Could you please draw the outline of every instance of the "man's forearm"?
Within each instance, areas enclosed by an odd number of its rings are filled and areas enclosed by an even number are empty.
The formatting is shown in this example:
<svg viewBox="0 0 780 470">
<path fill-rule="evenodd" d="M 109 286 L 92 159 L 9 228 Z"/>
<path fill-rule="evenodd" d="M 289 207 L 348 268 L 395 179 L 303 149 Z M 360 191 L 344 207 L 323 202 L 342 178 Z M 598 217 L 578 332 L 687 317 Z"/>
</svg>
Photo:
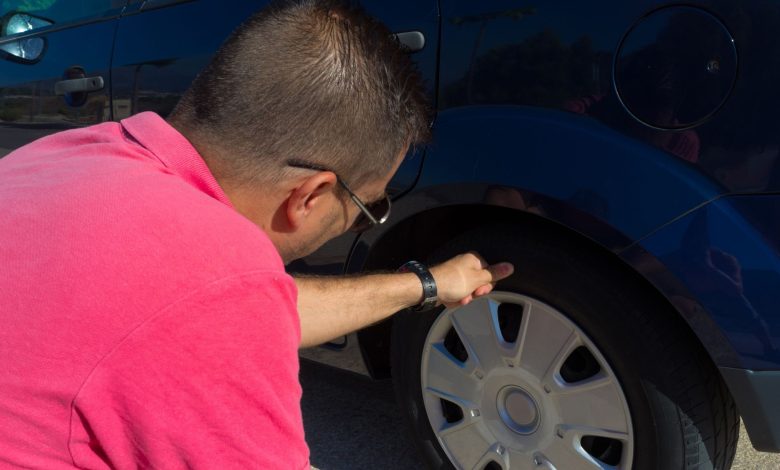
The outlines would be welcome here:
<svg viewBox="0 0 780 470">
<path fill-rule="evenodd" d="M 308 347 L 323 343 L 377 322 L 389 317 L 396 312 L 421 303 L 423 299 L 423 287 L 420 279 L 415 273 L 397 273 L 393 274 L 375 274 L 352 277 L 297 277 L 298 295 L 298 306 L 301 328 L 301 347 Z M 435 280 L 437 297 L 440 302 L 449 307 L 466 304 L 475 298 L 489 293 L 496 282 L 512 274 L 513 266 L 508 263 L 499 263 L 490 266 L 475 253 L 466 253 L 430 268 L 430 273 Z"/>
<path fill-rule="evenodd" d="M 392 316 L 396 312 L 421 302 L 423 293 L 419 278 L 413 273 L 401 274 L 375 274 L 350 277 L 295 277 L 298 288 L 298 307 L 301 329 L 301 348 L 308 347 L 324 343 Z"/>
</svg>

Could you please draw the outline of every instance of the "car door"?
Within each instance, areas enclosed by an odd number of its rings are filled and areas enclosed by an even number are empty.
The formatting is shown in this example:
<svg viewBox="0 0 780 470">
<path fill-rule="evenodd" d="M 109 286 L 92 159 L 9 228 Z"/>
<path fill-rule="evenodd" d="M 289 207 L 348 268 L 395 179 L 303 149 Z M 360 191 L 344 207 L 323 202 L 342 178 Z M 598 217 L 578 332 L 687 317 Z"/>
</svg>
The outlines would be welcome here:
<svg viewBox="0 0 780 470">
<path fill-rule="evenodd" d="M 0 6 L 0 157 L 38 137 L 64 129 L 95 124 L 110 119 L 110 86 L 109 75 L 112 44 L 117 21 L 127 0 L 1 0 Z"/>
</svg>

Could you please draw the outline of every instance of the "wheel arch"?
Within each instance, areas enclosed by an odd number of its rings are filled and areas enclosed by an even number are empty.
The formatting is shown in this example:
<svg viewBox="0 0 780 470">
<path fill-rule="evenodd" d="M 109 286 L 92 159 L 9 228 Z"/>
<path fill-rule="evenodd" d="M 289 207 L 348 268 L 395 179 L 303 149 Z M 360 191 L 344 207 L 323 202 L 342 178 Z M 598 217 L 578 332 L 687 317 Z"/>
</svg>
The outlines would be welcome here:
<svg viewBox="0 0 780 470">
<path fill-rule="evenodd" d="M 723 335 L 702 309 L 694 314 L 680 311 L 669 298 L 669 294 L 685 294 L 685 288 L 665 269 L 660 261 L 635 246 L 622 257 L 623 247 L 632 246 L 628 239 L 615 229 L 569 206 L 560 205 L 558 215 L 566 214 L 581 225 L 579 229 L 555 220 L 524 210 L 480 203 L 462 203 L 430 208 L 404 218 L 371 241 L 359 240 L 347 265 L 347 273 L 371 270 L 393 270 L 409 259 L 424 260 L 440 247 L 465 232 L 475 228 L 503 224 L 510 224 L 564 238 L 575 247 L 597 253 L 601 259 L 626 276 L 646 295 L 652 296 L 667 306 L 684 325 L 694 341 L 706 351 L 711 360 L 729 358 L 736 354 L 726 345 L 727 341 L 717 341 Z M 392 324 L 393 318 L 357 332 L 360 348 L 370 375 L 375 378 L 386 378 L 390 376 L 390 351 Z M 641 268 L 650 265 L 654 268 L 652 277 L 645 276 Z M 654 283 L 660 278 L 664 278 L 664 290 Z M 409 198 L 431 197 L 418 194 Z M 583 231 L 583 227 L 588 229 L 588 236 Z M 543 200 L 542 195 L 532 195 Z"/>
</svg>

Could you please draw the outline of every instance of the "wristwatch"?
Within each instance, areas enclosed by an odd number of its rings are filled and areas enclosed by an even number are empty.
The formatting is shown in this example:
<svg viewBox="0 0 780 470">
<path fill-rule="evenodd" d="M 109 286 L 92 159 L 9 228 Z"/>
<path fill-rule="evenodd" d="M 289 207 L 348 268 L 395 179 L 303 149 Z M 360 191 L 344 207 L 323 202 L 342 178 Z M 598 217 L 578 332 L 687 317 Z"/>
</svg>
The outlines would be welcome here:
<svg viewBox="0 0 780 470">
<path fill-rule="evenodd" d="M 404 273 L 411 272 L 417 275 L 422 284 L 423 292 L 423 301 L 410 309 L 414 311 L 423 311 L 435 307 L 438 301 L 436 282 L 429 270 L 424 264 L 416 261 L 408 261 L 398 269 L 398 273 Z"/>
</svg>

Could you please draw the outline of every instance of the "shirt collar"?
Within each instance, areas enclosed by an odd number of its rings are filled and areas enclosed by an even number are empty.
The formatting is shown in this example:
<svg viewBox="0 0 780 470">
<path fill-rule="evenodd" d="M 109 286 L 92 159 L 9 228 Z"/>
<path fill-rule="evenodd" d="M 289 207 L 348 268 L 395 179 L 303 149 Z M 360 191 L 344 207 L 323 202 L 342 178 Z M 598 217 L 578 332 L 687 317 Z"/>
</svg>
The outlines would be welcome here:
<svg viewBox="0 0 780 470">
<path fill-rule="evenodd" d="M 142 146 L 153 154 L 170 170 L 201 191 L 231 207 L 233 207 L 227 196 L 221 188 L 199 153 L 187 139 L 161 117 L 153 112 L 142 112 L 121 121 L 121 125 L 126 132 Z"/>
</svg>

